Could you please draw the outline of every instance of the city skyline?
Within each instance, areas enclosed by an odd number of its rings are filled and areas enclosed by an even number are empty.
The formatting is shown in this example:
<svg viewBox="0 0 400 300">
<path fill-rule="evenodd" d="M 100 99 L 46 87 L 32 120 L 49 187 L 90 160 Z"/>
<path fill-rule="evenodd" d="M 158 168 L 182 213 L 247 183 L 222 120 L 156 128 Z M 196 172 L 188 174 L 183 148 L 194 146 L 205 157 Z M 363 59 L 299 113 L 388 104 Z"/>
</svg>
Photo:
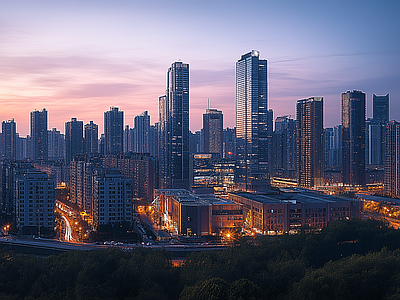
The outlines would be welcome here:
<svg viewBox="0 0 400 300">
<path fill-rule="evenodd" d="M 2 3 L 0 34 L 2 45 L 0 56 L 0 119 L 7 120 L 14 118 L 18 132 L 25 137 L 29 132 L 29 112 L 44 108 L 49 112 L 48 129 L 55 128 L 63 132 L 65 122 L 72 118 L 99 124 L 99 132 L 104 132 L 102 114 L 112 106 L 119 107 L 125 114 L 125 123 L 132 126 L 134 117 L 145 110 L 149 111 L 152 125 L 158 120 L 158 98 L 165 90 L 165 68 L 175 61 L 185 61 L 191 65 L 190 82 L 190 128 L 193 132 L 201 128 L 203 113 L 207 107 L 207 98 L 211 100 L 210 108 L 220 109 L 224 115 L 224 128 L 235 126 L 235 63 L 244 52 L 259 50 L 269 62 L 269 108 L 273 109 L 275 117 L 288 114 L 295 115 L 296 101 L 312 96 L 325 97 L 324 127 L 330 127 L 340 124 L 340 96 L 343 91 L 357 89 L 367 94 L 367 117 L 372 117 L 372 95 L 391 95 L 390 119 L 400 120 L 400 88 L 397 84 L 400 79 L 400 72 L 396 67 L 400 61 L 400 46 L 395 34 L 400 22 L 395 16 L 400 4 L 395 1 L 380 3 L 367 3 L 359 1 L 327 3 L 308 1 L 304 4 L 291 1 L 283 3 L 253 2 L 255 16 L 243 16 L 240 5 L 228 1 L 193 3 L 173 1 L 169 4 L 157 1 L 146 3 L 120 0 L 112 3 L 90 1 L 80 2 L 23 1 L 18 4 L 7 2 Z M 180 33 L 174 36 L 166 35 L 163 29 L 163 16 L 171 14 L 178 9 L 182 17 L 178 20 L 169 20 L 170 30 Z M 346 12 L 353 12 L 359 21 L 348 23 Z M 317 24 L 306 20 L 321 15 L 323 22 Z M 254 30 L 246 24 L 254 24 L 254 28 L 265 28 L 265 30 Z M 235 21 L 240 17 L 244 17 L 243 23 Z"/>
</svg>

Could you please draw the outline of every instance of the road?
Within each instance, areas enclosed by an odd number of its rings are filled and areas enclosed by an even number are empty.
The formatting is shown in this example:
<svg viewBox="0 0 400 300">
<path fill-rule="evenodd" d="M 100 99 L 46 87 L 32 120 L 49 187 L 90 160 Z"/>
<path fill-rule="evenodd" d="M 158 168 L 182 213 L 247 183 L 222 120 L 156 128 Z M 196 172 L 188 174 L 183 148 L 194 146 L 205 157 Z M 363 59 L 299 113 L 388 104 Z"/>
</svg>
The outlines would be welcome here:
<svg viewBox="0 0 400 300">
<path fill-rule="evenodd" d="M 63 215 L 62 216 L 62 217 L 65 223 L 65 231 L 64 240 L 68 242 L 72 242 L 75 241 L 75 240 L 72 235 L 72 228 L 68 219 Z"/>
</svg>

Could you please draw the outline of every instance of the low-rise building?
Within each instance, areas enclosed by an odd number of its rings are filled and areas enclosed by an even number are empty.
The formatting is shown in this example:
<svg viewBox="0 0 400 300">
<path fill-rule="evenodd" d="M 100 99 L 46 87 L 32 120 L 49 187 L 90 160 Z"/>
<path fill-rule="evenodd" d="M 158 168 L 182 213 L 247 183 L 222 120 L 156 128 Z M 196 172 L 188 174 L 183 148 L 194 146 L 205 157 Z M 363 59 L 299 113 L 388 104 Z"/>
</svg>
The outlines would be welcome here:
<svg viewBox="0 0 400 300">
<path fill-rule="evenodd" d="M 310 226 L 318 228 L 324 227 L 331 221 L 348 218 L 360 218 L 361 205 L 359 201 L 352 199 L 327 195 L 320 193 L 295 188 L 293 189 L 286 189 L 281 192 L 277 191 L 272 191 L 268 193 L 259 194 L 244 192 L 235 192 L 229 194 L 229 199 L 235 202 L 243 205 L 244 226 L 251 230 L 255 230 L 263 234 L 282 233 L 297 229 L 302 226 Z"/>
<path fill-rule="evenodd" d="M 183 189 L 159 189 L 155 191 L 155 204 L 157 212 L 163 225 L 171 230 L 176 234 L 195 235 L 200 236 L 214 234 L 218 235 L 222 234 L 226 231 L 232 231 L 241 230 L 243 220 L 242 209 L 241 205 L 225 199 L 219 198 L 211 194 L 195 194 Z"/>
</svg>

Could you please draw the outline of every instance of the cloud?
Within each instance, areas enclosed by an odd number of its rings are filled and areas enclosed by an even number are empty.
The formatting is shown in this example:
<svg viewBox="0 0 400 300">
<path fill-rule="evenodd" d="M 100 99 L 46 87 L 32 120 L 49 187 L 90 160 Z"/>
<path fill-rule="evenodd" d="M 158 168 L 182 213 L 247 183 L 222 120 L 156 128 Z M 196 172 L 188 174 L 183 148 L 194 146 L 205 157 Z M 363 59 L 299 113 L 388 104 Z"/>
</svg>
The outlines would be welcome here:
<svg viewBox="0 0 400 300">
<path fill-rule="evenodd" d="M 140 87 L 136 84 L 122 83 L 96 83 L 94 84 L 84 84 L 74 89 L 67 91 L 58 96 L 65 98 L 85 98 L 102 97 L 100 98 L 114 97 L 134 93 Z"/>
</svg>

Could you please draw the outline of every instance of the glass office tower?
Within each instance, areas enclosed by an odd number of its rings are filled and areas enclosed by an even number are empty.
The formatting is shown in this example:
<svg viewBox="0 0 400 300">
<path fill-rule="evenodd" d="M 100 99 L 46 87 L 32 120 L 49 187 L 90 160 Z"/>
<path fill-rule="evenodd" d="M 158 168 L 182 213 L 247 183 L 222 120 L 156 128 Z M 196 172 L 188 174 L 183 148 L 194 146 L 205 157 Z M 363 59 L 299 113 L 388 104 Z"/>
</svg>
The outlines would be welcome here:
<svg viewBox="0 0 400 300">
<path fill-rule="evenodd" d="M 160 152 L 160 168 L 161 176 L 160 180 L 162 188 L 181 188 L 188 189 L 190 181 L 189 178 L 189 64 L 181 62 L 174 62 L 168 70 L 167 75 L 167 84 L 166 95 L 159 97 L 159 103 L 160 125 Z"/>
<path fill-rule="evenodd" d="M 269 184 L 268 149 L 268 131 L 267 88 L 267 60 L 260 59 L 258 51 L 254 50 L 246 54 L 242 55 L 240 60 L 236 62 L 236 132 L 237 144 L 236 153 L 237 157 L 236 176 L 236 182 L 239 189 L 248 191 L 265 190 Z"/>
</svg>

